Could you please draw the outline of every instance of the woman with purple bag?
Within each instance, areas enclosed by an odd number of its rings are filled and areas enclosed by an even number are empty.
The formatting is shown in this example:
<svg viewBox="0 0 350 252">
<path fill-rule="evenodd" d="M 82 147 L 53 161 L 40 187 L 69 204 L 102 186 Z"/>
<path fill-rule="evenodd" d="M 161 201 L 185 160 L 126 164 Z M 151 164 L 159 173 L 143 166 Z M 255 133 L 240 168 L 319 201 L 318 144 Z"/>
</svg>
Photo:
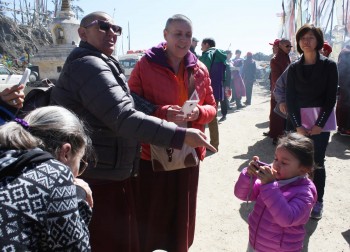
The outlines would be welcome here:
<svg viewBox="0 0 350 252">
<path fill-rule="evenodd" d="M 320 54 L 319 51 L 323 46 L 324 42 L 323 33 L 321 29 L 311 24 L 306 24 L 298 30 L 296 35 L 297 49 L 302 56 L 299 60 L 290 65 L 287 78 L 286 100 L 289 117 L 297 133 L 307 136 L 313 140 L 315 149 L 315 153 L 314 158 L 315 162 L 314 181 L 318 195 L 318 200 L 311 213 L 311 218 L 318 219 L 322 219 L 323 205 L 323 198 L 325 185 L 326 175 L 324 162 L 326 150 L 330 136 L 330 131 L 336 129 L 334 109 L 338 82 L 338 72 L 336 63 Z"/>
</svg>

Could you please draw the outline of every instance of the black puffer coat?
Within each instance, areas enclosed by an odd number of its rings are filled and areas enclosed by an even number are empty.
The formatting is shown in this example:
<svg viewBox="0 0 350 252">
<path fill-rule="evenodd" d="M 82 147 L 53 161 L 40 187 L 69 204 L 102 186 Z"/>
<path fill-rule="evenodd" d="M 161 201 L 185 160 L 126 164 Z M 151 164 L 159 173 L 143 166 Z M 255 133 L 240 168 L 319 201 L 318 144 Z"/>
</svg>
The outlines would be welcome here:
<svg viewBox="0 0 350 252">
<path fill-rule="evenodd" d="M 91 137 L 98 156 L 98 162 L 97 167 L 91 167 L 84 173 L 84 177 L 97 179 L 122 180 L 131 176 L 135 171 L 140 153 L 139 141 L 177 148 L 181 148 L 185 133 L 176 129 L 176 125 L 145 114 L 134 109 L 133 101 L 118 62 L 112 57 L 108 57 L 86 42 L 81 42 L 79 46 L 72 51 L 65 63 L 57 83 L 52 92 L 51 103 L 60 105 L 73 111 L 82 119 L 86 121 L 92 130 Z M 173 137 L 178 140 L 173 141 Z"/>
</svg>

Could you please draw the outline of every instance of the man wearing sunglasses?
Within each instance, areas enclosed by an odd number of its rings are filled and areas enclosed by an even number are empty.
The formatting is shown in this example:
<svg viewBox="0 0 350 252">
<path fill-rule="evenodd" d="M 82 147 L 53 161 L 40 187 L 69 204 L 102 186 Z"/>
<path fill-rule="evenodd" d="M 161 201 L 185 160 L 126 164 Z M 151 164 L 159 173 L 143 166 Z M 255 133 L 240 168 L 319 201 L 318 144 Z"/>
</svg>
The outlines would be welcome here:
<svg viewBox="0 0 350 252">
<path fill-rule="evenodd" d="M 64 65 L 57 84 L 52 91 L 51 102 L 70 109 L 87 122 L 92 131 L 92 142 L 97 154 L 97 167 L 88 167 L 83 176 L 92 189 L 94 200 L 93 218 L 89 226 L 92 251 L 139 251 L 135 215 L 136 211 L 133 192 L 133 181 L 137 172 L 140 149 L 139 141 L 180 149 L 184 143 L 194 147 L 203 146 L 212 150 L 217 151 L 205 139 L 205 135 L 199 130 L 191 128 L 187 129 L 177 127 L 176 125 L 135 110 L 134 106 L 138 107 L 138 103 L 134 105 L 134 101 L 130 93 L 119 63 L 112 55 L 118 36 L 122 33 L 122 28 L 114 24 L 113 19 L 107 14 L 103 12 L 93 12 L 82 19 L 78 31 L 81 41 L 78 47 L 74 49 L 68 57 Z M 154 111 L 151 105 L 135 95 L 135 103 L 142 101 L 142 105 L 147 104 L 146 109 L 149 115 Z"/>
<path fill-rule="evenodd" d="M 281 39 L 278 46 L 279 48 L 277 52 L 270 61 L 271 75 L 270 81 L 271 85 L 270 89 L 271 93 L 270 108 L 269 137 L 273 139 L 272 143 L 275 145 L 277 142 L 278 138 L 284 134 L 285 124 L 285 119 L 280 116 L 274 112 L 274 108 L 276 107 L 277 103 L 275 98 L 273 92 L 276 86 L 276 83 L 278 79 L 291 62 L 290 59 L 289 54 L 292 48 L 291 43 L 288 39 Z"/>
</svg>

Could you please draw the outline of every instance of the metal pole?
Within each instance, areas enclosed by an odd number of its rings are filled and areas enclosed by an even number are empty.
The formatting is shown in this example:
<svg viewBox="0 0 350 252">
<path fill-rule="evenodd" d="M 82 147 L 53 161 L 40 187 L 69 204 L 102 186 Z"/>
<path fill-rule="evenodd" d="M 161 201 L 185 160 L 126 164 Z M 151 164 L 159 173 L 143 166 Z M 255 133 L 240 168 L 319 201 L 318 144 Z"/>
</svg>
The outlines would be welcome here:
<svg viewBox="0 0 350 252">
<path fill-rule="evenodd" d="M 128 50 L 130 50 L 130 33 L 129 20 L 128 23 Z"/>
</svg>

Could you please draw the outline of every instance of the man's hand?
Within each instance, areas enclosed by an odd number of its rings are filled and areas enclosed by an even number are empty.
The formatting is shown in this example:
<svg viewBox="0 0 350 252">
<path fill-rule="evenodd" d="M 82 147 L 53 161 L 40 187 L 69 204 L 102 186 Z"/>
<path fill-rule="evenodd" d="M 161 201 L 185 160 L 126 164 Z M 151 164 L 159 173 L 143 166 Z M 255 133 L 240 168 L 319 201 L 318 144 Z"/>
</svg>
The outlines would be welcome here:
<svg viewBox="0 0 350 252">
<path fill-rule="evenodd" d="M 210 150 L 214 152 L 218 152 L 217 151 L 210 143 L 206 141 L 207 137 L 206 136 L 203 132 L 198 129 L 191 128 L 187 128 L 189 129 L 186 129 L 185 141 L 184 142 L 188 145 L 195 148 L 195 147 L 199 147 L 203 146 Z"/>
</svg>

